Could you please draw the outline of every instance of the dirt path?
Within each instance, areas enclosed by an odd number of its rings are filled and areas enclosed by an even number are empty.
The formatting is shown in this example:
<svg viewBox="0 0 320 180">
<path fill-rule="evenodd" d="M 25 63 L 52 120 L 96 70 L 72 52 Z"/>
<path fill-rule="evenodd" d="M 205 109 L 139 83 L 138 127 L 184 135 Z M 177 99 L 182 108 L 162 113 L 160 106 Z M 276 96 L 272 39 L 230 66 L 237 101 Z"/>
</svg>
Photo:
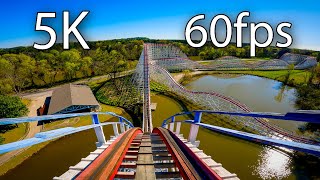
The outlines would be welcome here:
<svg viewBox="0 0 320 180">
<path fill-rule="evenodd" d="M 31 102 L 28 108 L 29 108 L 29 112 L 28 117 L 38 116 L 37 115 L 37 109 L 44 104 L 44 102 L 48 94 L 40 94 L 40 95 L 32 97 L 30 97 L 28 98 L 32 101 Z M 28 148 L 23 148 L 25 149 L 21 149 L 14 151 L 9 152 L 1 156 L 0 157 L 0 165 L 1 165 L 7 162 L 12 158 L 18 155 Z M 37 122 L 30 122 L 32 123 L 28 123 L 29 127 L 29 131 L 27 133 L 24 137 L 24 139 L 34 137 L 35 134 L 41 131 L 41 126 L 37 126 Z"/>
</svg>

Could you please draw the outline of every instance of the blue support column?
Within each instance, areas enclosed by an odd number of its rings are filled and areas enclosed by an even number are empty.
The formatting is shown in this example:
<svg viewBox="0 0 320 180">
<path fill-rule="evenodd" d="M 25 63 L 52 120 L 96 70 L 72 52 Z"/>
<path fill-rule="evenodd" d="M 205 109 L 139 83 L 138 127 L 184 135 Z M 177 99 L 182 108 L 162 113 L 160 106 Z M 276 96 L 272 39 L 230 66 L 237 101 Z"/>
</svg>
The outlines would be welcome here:
<svg viewBox="0 0 320 180">
<path fill-rule="evenodd" d="M 99 126 L 94 128 L 97 138 L 98 142 L 96 142 L 96 146 L 99 147 L 106 143 L 106 142 L 102 126 Z M 100 124 L 99 119 L 97 114 L 93 114 L 92 116 L 92 120 L 93 124 Z"/>
<path fill-rule="evenodd" d="M 194 117 L 194 123 L 200 123 L 201 122 L 202 112 L 196 111 Z"/>
<path fill-rule="evenodd" d="M 172 116 L 171 119 L 171 123 L 174 123 L 175 121 L 175 116 Z"/>
</svg>

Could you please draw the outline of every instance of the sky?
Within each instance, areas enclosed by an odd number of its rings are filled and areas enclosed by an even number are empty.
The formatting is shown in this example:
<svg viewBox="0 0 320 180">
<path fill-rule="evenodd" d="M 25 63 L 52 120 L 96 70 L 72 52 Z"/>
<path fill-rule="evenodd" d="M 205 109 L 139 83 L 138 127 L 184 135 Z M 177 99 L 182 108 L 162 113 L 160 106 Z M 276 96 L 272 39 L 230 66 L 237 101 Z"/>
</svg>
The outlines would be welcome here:
<svg viewBox="0 0 320 180">
<path fill-rule="evenodd" d="M 243 11 L 250 11 L 250 15 L 249 22 L 267 22 L 274 26 L 282 22 L 290 22 L 292 25 L 290 32 L 293 37 L 293 42 L 292 47 L 304 49 L 320 50 L 320 1 L 316 1 L 306 0 L 302 1 L 294 0 L 288 1 L 270 0 L 266 1 L 242 0 L 213 0 L 191 1 L 187 0 L 183 1 L 172 0 L 144 1 L 146 0 L 126 1 L 94 0 L 2 0 L 0 8 L 0 20 L 1 24 L 0 33 L 0 48 L 8 48 L 18 46 L 26 46 L 31 45 L 35 42 L 40 43 L 44 43 L 48 41 L 48 34 L 44 32 L 39 32 L 35 31 L 36 18 L 37 12 L 56 12 L 58 16 L 54 19 L 46 20 L 42 23 L 55 27 L 58 37 L 58 42 L 61 42 L 62 28 L 62 10 L 69 10 L 71 15 L 70 23 L 84 10 L 89 10 L 90 12 L 80 25 L 79 30 L 87 41 L 113 39 L 135 37 L 146 37 L 154 39 L 184 39 L 184 33 L 185 27 L 189 19 L 198 14 L 206 14 L 206 19 L 205 24 L 209 27 L 210 21 L 216 14 L 224 14 L 230 17 L 231 21 L 235 21 L 238 14 Z M 246 42 L 249 38 L 244 38 Z"/>
</svg>

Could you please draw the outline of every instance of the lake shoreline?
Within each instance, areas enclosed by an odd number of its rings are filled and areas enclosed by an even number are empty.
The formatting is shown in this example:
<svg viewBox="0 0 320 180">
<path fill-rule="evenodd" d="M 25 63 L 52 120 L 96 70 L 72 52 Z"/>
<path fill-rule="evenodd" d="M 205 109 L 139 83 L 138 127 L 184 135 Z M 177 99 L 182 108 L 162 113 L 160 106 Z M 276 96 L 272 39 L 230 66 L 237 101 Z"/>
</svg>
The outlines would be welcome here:
<svg viewBox="0 0 320 180">
<path fill-rule="evenodd" d="M 191 81 L 195 80 L 191 78 L 195 78 L 199 76 L 212 75 L 218 75 L 216 74 L 223 75 L 240 75 L 238 76 L 245 75 L 250 75 L 273 80 L 283 83 L 284 83 L 284 80 L 280 79 L 286 74 L 287 70 L 278 70 L 258 71 L 237 71 L 231 70 L 229 71 L 192 71 L 187 73 L 187 74 L 191 76 L 187 78 L 189 79 L 184 80 L 186 73 L 183 72 L 177 73 L 172 73 L 173 78 L 179 83 L 183 85 L 187 84 L 190 80 Z M 286 84 L 285 85 L 292 87 L 298 87 L 298 85 L 302 82 L 298 81 L 297 82 Z M 300 70 L 293 70 L 296 71 L 292 74 L 297 74 L 304 73 L 304 71 Z M 272 74 L 273 73 L 275 74 L 278 73 L 280 74 L 277 76 Z M 262 74 L 265 73 L 267 74 Z"/>
</svg>

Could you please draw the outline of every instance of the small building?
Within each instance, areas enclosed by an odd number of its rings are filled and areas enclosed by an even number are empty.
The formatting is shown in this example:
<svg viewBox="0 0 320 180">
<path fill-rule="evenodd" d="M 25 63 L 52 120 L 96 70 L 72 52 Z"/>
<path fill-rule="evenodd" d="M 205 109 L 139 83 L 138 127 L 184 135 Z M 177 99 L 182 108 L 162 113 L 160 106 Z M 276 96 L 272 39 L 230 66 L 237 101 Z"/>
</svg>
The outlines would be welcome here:
<svg viewBox="0 0 320 180">
<path fill-rule="evenodd" d="M 96 99 L 91 90 L 88 86 L 82 85 L 80 85 L 66 84 L 57 89 L 53 91 L 49 107 L 48 112 L 49 115 L 54 114 L 58 114 L 81 112 L 87 112 L 99 110 L 100 106 Z"/>
</svg>

